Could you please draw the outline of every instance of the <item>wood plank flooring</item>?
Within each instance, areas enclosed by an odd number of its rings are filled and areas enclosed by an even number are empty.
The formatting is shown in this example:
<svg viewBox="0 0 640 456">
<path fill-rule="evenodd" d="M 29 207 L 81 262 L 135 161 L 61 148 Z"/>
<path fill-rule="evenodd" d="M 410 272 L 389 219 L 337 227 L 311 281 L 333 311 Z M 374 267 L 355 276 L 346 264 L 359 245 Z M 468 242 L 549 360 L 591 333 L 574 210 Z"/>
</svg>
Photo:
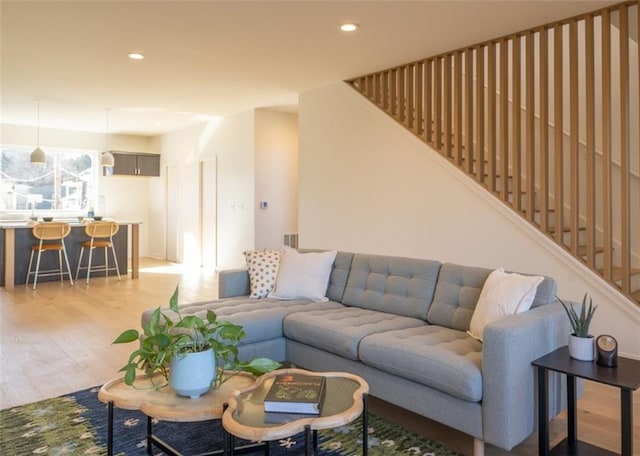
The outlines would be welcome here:
<svg viewBox="0 0 640 456">
<path fill-rule="evenodd" d="M 185 303 L 215 299 L 217 295 L 216 273 L 187 268 L 161 261 L 145 258 L 141 262 L 140 278 L 135 281 L 124 275 L 121 282 L 114 278 L 94 278 L 88 286 L 82 281 L 73 287 L 67 282 L 51 282 L 39 284 L 36 291 L 20 285 L 11 293 L 0 287 L 0 408 L 4 409 L 98 385 L 120 375 L 117 370 L 126 362 L 131 346 L 111 345 L 112 340 L 124 329 L 139 326 L 141 311 L 166 304 L 176 285 L 180 284 L 180 302 Z M 620 453 L 620 401 L 617 389 L 586 382 L 584 398 L 579 401 L 578 420 L 578 438 Z M 466 455 L 472 455 L 473 441 L 469 436 L 376 399 L 372 399 L 370 411 L 386 417 L 413 431 L 442 442 L 448 447 Z M 489 456 L 537 454 L 537 434 L 533 435 L 509 453 L 488 445 L 485 452 Z M 634 446 L 636 455 L 640 455 L 640 396 L 637 391 L 634 395 Z M 552 422 L 552 444 L 564 438 L 566 420 L 562 415 Z"/>
</svg>

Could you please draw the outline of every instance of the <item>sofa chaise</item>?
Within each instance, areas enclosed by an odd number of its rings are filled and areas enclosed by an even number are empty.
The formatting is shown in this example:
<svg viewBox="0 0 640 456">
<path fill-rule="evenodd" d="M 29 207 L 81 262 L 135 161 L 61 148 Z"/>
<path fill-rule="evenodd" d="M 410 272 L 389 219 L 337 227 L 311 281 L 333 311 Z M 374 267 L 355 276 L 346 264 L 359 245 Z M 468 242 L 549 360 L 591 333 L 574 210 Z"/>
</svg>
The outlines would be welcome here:
<svg viewBox="0 0 640 456">
<path fill-rule="evenodd" d="M 317 371 L 346 371 L 362 376 L 369 384 L 372 395 L 468 434 L 474 438 L 474 455 L 483 455 L 485 442 L 509 451 L 535 431 L 536 417 L 535 372 L 530 362 L 566 343 L 569 326 L 563 309 L 556 299 L 556 282 L 546 276 L 537 287 L 530 310 L 506 317 L 485 326 L 482 342 L 467 334 L 475 308 L 484 285 L 492 270 L 429 260 L 344 252 L 337 252 L 332 264 L 324 303 L 303 299 L 249 298 L 250 282 L 247 270 L 221 271 L 219 275 L 219 300 L 181 306 L 182 315 L 196 314 L 203 316 L 209 308 L 220 317 L 244 326 L 247 335 L 239 349 L 242 358 L 261 356 L 287 361 L 304 368 Z M 553 376 L 550 380 L 550 418 L 560 412 L 563 395 L 563 383 Z M 149 320 L 151 309 L 142 314 L 142 322 Z"/>
</svg>

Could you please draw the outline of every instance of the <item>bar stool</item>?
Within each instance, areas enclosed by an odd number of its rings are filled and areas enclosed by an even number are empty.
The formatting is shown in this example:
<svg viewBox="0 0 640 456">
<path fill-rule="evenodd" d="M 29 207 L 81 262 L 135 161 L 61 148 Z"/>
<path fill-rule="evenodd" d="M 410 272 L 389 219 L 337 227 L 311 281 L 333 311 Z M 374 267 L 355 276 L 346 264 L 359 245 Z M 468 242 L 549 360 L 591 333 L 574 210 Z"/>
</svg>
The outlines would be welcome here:
<svg viewBox="0 0 640 456">
<path fill-rule="evenodd" d="M 106 221 L 96 221 L 88 224 L 85 228 L 85 234 L 91 238 L 81 244 L 81 250 L 76 272 L 76 282 L 81 269 L 87 269 L 86 283 L 89 284 L 92 267 L 92 254 L 94 249 L 99 248 L 104 248 L 105 265 L 97 269 L 93 268 L 94 272 L 105 272 L 105 276 L 108 276 L 108 271 L 116 269 L 118 280 L 121 280 L 117 257 L 113 243 L 113 237 L 119 230 L 119 226 L 116 222 Z M 81 267 L 84 252 L 85 248 L 89 249 L 88 265 L 85 267 Z M 108 252 L 110 246 L 114 261 L 115 267 L 109 267 Z"/>
<path fill-rule="evenodd" d="M 51 276 L 59 274 L 62 282 L 64 279 L 64 273 L 62 259 L 63 254 L 66 264 L 67 271 L 71 285 L 73 285 L 68 258 L 65 247 L 64 238 L 68 236 L 71 231 L 71 227 L 68 223 L 52 222 L 43 222 L 35 225 L 32 230 L 32 234 L 39 242 L 31 247 L 31 251 L 26 281 L 26 285 L 28 286 L 30 276 L 34 275 L 33 289 L 36 289 L 38 276 Z M 41 254 L 48 251 L 57 251 L 59 267 L 55 269 L 40 271 Z M 36 251 L 38 252 L 35 271 L 32 271 L 33 258 Z"/>
</svg>

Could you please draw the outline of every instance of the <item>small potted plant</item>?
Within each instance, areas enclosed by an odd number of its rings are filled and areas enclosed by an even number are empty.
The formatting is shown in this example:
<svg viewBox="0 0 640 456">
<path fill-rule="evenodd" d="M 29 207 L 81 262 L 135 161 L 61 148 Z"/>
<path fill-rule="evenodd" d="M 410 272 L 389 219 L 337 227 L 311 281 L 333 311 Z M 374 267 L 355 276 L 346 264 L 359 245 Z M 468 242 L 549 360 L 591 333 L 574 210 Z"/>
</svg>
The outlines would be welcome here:
<svg viewBox="0 0 640 456">
<path fill-rule="evenodd" d="M 569 353 L 572 358 L 585 361 L 593 361 L 595 356 L 594 344 L 594 340 L 593 336 L 589 334 L 589 327 L 598 305 L 593 306 L 592 299 L 585 292 L 580 309 L 578 313 L 571 303 L 568 305 L 559 298 L 558 299 L 561 303 L 570 321 L 573 333 L 569 335 Z"/>
<path fill-rule="evenodd" d="M 142 335 L 135 329 L 125 330 L 114 340 L 113 344 L 139 342 L 139 347 L 131 353 L 127 364 L 119 370 L 125 373 L 124 380 L 126 384 L 132 386 L 140 369 L 151 379 L 158 373 L 164 378 L 163 382 L 154 386 L 160 388 L 169 384 L 178 394 L 195 398 L 212 388 L 216 388 L 234 375 L 242 371 L 260 375 L 278 368 L 280 364 L 267 358 L 256 358 L 250 361 L 241 362 L 238 357 L 237 345 L 245 335 L 243 328 L 230 322 L 218 319 L 214 311 L 209 310 L 205 319 L 192 315 L 182 317 L 178 304 L 179 291 L 177 286 L 169 302 L 169 307 L 174 317 L 162 312 L 160 307 L 154 310 L 149 322 L 143 325 Z"/>
</svg>

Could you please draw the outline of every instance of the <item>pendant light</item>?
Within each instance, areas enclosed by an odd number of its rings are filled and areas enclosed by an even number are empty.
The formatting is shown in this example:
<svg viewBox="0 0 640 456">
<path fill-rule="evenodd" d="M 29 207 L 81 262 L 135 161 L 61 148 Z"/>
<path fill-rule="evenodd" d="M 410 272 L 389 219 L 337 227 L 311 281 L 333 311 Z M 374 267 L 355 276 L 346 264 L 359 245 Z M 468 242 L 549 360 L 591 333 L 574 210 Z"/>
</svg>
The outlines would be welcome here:
<svg viewBox="0 0 640 456">
<path fill-rule="evenodd" d="M 37 147 L 31 152 L 30 157 L 30 163 L 35 164 L 46 164 L 46 155 L 44 151 L 39 147 L 39 139 L 40 117 L 40 100 L 36 100 L 37 106 Z"/>
<path fill-rule="evenodd" d="M 113 167 L 115 163 L 114 157 L 109 151 L 108 143 L 109 137 L 109 110 L 110 109 L 106 108 L 106 120 L 105 143 L 105 148 L 104 152 L 102 152 L 101 156 L 100 165 L 103 167 Z"/>
</svg>

